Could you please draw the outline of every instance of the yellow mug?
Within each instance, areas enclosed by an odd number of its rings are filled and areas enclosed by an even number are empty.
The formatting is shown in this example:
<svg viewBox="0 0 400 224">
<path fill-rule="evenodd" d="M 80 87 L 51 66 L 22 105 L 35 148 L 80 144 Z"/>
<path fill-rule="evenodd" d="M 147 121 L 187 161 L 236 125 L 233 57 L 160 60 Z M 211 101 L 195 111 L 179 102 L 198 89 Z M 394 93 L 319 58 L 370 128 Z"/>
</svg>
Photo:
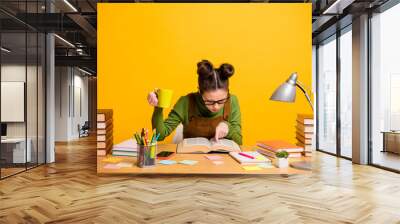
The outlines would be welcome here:
<svg viewBox="0 0 400 224">
<path fill-rule="evenodd" d="M 156 106 L 163 108 L 169 108 L 171 106 L 173 91 L 169 89 L 159 89 L 156 91 L 158 100 L 158 105 Z"/>
</svg>

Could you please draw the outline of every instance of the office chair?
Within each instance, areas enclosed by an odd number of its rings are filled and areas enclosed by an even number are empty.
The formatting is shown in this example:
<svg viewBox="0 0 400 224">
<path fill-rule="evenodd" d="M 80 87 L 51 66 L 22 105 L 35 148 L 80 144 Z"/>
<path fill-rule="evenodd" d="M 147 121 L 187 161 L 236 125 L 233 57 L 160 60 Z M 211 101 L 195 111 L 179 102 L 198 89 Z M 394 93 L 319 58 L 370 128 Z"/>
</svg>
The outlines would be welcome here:
<svg viewBox="0 0 400 224">
<path fill-rule="evenodd" d="M 79 132 L 79 138 L 82 137 L 87 137 L 89 134 L 90 124 L 89 126 L 89 121 L 85 121 L 84 125 L 81 128 L 79 124 L 78 126 Z"/>
</svg>

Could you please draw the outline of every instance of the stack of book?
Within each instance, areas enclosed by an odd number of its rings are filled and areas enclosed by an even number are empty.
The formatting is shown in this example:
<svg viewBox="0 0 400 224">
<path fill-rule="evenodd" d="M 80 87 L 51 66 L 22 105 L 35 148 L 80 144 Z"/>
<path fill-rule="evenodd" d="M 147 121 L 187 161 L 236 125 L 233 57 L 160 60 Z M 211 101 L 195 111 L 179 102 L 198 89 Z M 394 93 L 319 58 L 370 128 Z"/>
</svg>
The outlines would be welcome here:
<svg viewBox="0 0 400 224">
<path fill-rule="evenodd" d="M 289 153 L 289 158 L 297 158 L 302 157 L 302 153 L 304 150 L 302 147 L 289 143 L 285 141 L 277 140 L 274 140 L 270 141 L 258 141 L 256 146 L 260 147 L 257 151 L 262 154 L 272 158 L 273 158 L 277 157 L 275 156 L 276 152 L 283 151 L 285 151 Z"/>
<path fill-rule="evenodd" d="M 296 133 L 296 137 L 297 141 L 296 145 L 297 145 L 303 148 L 304 150 L 303 154 L 308 157 L 312 156 L 312 147 L 314 132 L 314 124 L 313 115 L 311 114 L 298 114 L 297 118 Z"/>
<path fill-rule="evenodd" d="M 103 156 L 107 155 L 111 151 L 113 144 L 113 111 L 110 109 L 98 109 L 97 112 L 97 155 L 99 156 Z"/>
<path fill-rule="evenodd" d="M 129 139 L 113 146 L 112 153 L 113 156 L 125 156 L 136 157 L 138 148 L 136 140 L 130 139 Z"/>
</svg>

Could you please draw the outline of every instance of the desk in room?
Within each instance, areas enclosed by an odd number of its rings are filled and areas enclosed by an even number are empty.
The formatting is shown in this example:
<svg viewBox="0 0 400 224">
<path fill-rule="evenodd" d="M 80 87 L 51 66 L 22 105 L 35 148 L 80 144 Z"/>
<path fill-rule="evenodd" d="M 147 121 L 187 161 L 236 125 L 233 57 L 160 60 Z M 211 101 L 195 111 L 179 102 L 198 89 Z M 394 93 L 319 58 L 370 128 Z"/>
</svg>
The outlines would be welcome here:
<svg viewBox="0 0 400 224">
<path fill-rule="evenodd" d="M 253 171 L 247 171 L 243 169 L 241 165 L 228 154 L 218 154 L 219 156 L 223 157 L 224 164 L 218 165 L 213 164 L 211 160 L 204 157 L 210 154 L 175 154 L 168 159 L 177 161 L 186 160 L 195 160 L 199 162 L 194 165 L 187 165 L 181 164 L 167 165 L 157 164 L 152 167 L 140 168 L 136 166 L 136 157 L 118 157 L 123 160 L 119 162 L 128 162 L 133 164 L 133 167 L 116 169 L 105 169 L 104 166 L 109 163 L 101 161 L 106 157 L 102 156 L 97 156 L 97 173 L 100 174 L 306 174 L 311 172 L 290 167 L 286 168 L 269 168 Z M 164 145 L 158 145 L 158 151 L 171 151 L 176 152 L 176 144 L 166 144 Z M 289 162 L 298 161 L 310 161 L 311 157 L 303 157 L 301 158 L 293 158 L 289 159 Z M 250 150 L 255 147 L 242 147 L 243 151 Z"/>
<path fill-rule="evenodd" d="M 382 152 L 390 152 L 398 154 L 400 154 L 400 131 L 385 131 L 380 133 L 384 134 L 383 135 L 383 148 Z"/>
<path fill-rule="evenodd" d="M 4 138 L 6 139 L 1 139 L 1 144 L 6 146 L 10 145 L 14 146 L 10 149 L 6 148 L 8 147 L 2 148 L 3 153 L 2 158 L 7 162 L 5 163 L 20 163 L 31 162 L 31 146 L 32 142 L 30 138 L 24 139 L 26 138 Z M 10 158 L 4 158 L 7 156 L 3 156 L 7 151 L 10 151 Z M 26 140 L 28 144 L 27 143 L 26 152 L 25 150 L 25 145 Z"/>
</svg>

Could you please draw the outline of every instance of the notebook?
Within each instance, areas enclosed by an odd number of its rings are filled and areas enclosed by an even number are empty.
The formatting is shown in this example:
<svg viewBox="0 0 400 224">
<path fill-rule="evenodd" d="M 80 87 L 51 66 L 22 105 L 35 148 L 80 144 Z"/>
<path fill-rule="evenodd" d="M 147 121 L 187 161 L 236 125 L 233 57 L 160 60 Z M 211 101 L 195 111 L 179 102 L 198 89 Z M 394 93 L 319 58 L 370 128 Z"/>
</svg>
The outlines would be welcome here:
<svg viewBox="0 0 400 224">
<path fill-rule="evenodd" d="M 254 151 L 247 151 L 242 153 L 254 157 L 254 159 L 244 156 L 239 154 L 239 152 L 231 152 L 229 153 L 231 157 L 241 164 L 244 165 L 256 164 L 263 163 L 271 163 L 271 160 L 262 155 L 258 152 Z"/>
</svg>

